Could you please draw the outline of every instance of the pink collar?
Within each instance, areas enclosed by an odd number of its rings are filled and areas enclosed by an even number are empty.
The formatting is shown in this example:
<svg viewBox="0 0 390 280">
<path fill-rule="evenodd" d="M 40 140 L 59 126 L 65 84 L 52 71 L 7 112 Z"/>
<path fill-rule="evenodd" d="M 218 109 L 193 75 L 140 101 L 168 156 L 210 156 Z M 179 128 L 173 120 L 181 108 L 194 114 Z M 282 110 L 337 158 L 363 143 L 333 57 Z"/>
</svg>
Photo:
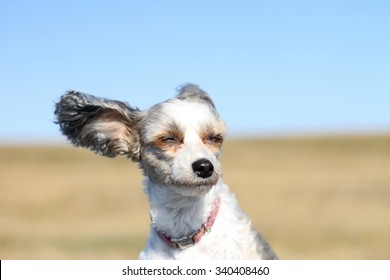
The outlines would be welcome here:
<svg viewBox="0 0 390 280">
<path fill-rule="evenodd" d="M 219 196 L 214 202 L 213 208 L 207 221 L 202 225 L 200 229 L 189 236 L 185 236 L 181 238 L 174 239 L 160 232 L 155 227 L 155 230 L 158 235 L 170 248 L 177 249 L 184 249 L 188 247 L 192 246 L 198 243 L 203 237 L 206 234 L 210 231 L 216 219 L 219 210 L 220 202 Z"/>
</svg>

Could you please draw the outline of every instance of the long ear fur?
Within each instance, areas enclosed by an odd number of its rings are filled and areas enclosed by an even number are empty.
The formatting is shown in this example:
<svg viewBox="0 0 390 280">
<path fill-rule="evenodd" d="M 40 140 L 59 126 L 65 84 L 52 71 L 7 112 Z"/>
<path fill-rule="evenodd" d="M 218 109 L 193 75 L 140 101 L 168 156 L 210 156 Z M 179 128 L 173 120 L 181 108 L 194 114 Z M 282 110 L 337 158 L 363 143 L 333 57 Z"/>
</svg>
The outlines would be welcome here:
<svg viewBox="0 0 390 280">
<path fill-rule="evenodd" d="M 126 155 L 136 161 L 138 161 L 140 156 L 140 140 L 138 127 L 138 123 L 142 118 L 142 112 L 136 108 L 131 107 L 125 103 L 111 100 L 93 97 L 94 96 L 73 91 L 69 91 L 61 97 L 60 101 L 56 105 L 55 115 L 57 119 L 55 123 L 59 124 L 61 132 L 75 145 L 87 148 L 101 155 L 109 157 L 114 157 L 118 155 Z"/>
</svg>

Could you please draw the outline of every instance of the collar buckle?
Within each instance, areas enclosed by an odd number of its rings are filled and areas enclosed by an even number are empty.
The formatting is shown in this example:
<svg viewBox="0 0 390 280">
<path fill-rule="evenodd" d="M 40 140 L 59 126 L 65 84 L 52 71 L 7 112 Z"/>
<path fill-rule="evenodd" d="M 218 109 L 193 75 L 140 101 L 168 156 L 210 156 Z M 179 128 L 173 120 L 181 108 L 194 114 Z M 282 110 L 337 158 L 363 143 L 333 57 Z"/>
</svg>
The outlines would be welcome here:
<svg viewBox="0 0 390 280">
<path fill-rule="evenodd" d="M 181 238 L 176 239 L 172 239 L 170 240 L 176 244 L 178 248 L 183 249 L 193 246 L 196 243 L 194 239 L 194 235 L 197 233 L 195 233 L 190 236 L 188 236 Z"/>
</svg>

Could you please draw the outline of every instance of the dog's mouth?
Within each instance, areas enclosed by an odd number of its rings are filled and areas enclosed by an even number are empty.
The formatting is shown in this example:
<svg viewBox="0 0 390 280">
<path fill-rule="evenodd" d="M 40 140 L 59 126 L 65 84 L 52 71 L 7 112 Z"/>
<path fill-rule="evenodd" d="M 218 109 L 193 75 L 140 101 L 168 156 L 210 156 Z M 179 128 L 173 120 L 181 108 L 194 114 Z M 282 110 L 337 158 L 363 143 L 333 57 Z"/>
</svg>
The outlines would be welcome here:
<svg viewBox="0 0 390 280">
<path fill-rule="evenodd" d="M 168 186 L 177 187 L 185 187 L 197 189 L 210 189 L 215 185 L 216 185 L 219 180 L 219 176 L 215 171 L 210 177 L 206 178 L 193 177 L 191 178 L 184 178 L 176 179 L 172 178 L 172 177 L 168 178 Z"/>
<path fill-rule="evenodd" d="M 174 192 L 184 196 L 197 196 L 205 194 L 212 190 L 218 181 L 217 179 L 216 181 L 209 179 L 205 180 L 187 181 L 177 181 L 173 180 L 167 187 L 170 189 Z"/>
</svg>

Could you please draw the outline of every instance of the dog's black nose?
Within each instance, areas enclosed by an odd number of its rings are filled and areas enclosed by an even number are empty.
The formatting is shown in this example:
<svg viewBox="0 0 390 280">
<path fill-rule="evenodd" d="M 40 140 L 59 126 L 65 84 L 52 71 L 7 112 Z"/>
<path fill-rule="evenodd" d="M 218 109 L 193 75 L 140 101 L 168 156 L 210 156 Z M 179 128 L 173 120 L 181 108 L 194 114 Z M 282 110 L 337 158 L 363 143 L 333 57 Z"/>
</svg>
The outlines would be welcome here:
<svg viewBox="0 0 390 280">
<path fill-rule="evenodd" d="M 199 159 L 192 164 L 193 171 L 197 174 L 197 176 L 202 178 L 206 178 L 210 177 L 213 174 L 214 168 L 213 164 L 208 160 L 206 159 Z"/>
</svg>

